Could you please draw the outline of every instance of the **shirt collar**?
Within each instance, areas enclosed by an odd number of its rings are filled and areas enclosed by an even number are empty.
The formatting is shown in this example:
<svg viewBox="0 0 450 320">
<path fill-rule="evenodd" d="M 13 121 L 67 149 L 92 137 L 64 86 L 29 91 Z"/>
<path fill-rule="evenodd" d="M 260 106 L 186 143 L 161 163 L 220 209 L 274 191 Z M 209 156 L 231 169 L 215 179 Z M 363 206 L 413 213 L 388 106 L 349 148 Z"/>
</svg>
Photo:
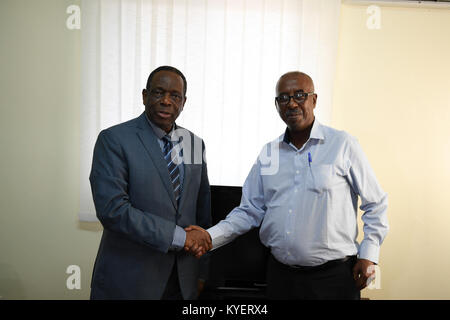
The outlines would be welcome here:
<svg viewBox="0 0 450 320">
<path fill-rule="evenodd" d="M 177 127 L 176 124 L 173 125 L 171 131 L 168 133 L 167 133 L 151 121 L 148 117 L 146 113 L 145 112 L 145 116 L 147 120 L 154 132 L 158 139 L 164 139 L 162 138 L 168 135 L 172 138 L 170 139 L 173 140 L 174 136 L 173 137 L 174 132 Z"/>
<path fill-rule="evenodd" d="M 315 118 L 310 134 L 310 139 L 324 140 L 325 138 L 323 127 L 323 125 Z M 291 141 L 290 140 L 289 132 L 288 128 L 286 128 L 283 139 L 283 142 L 290 144 Z"/>
</svg>

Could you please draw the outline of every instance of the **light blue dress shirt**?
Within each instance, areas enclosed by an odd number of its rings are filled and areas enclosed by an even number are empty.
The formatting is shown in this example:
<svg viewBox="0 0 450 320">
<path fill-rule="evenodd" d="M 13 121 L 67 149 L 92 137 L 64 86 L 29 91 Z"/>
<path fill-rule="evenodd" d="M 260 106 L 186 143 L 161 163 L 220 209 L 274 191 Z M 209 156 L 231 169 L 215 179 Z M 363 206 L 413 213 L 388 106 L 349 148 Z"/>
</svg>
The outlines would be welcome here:
<svg viewBox="0 0 450 320">
<path fill-rule="evenodd" d="M 157 140 L 162 151 L 163 151 L 164 147 L 164 143 L 163 138 L 164 136 L 168 135 L 172 137 L 171 141 L 178 141 L 180 137 L 176 137 L 174 133 L 176 126 L 175 124 L 169 133 L 167 133 L 163 130 L 154 124 L 146 115 L 146 117 L 150 125 L 158 139 Z M 182 227 L 176 225 L 174 232 L 174 236 L 172 244 L 169 250 L 181 250 L 184 246 L 186 238 L 186 233 Z M 184 162 L 181 149 L 180 150 L 179 158 L 182 163 L 183 164 L 179 165 L 180 177 L 181 193 L 183 192 L 184 170 Z M 173 144 L 175 145 L 178 143 L 174 142 Z"/>
<path fill-rule="evenodd" d="M 290 142 L 287 131 L 277 139 L 266 145 L 253 166 L 244 184 L 240 206 L 232 210 L 226 218 L 208 230 L 213 240 L 213 249 L 224 245 L 252 228 L 260 226 L 260 239 L 265 246 L 269 247 L 274 257 L 281 262 L 288 265 L 314 266 L 350 255 L 358 254 L 359 258 L 366 259 L 378 264 L 380 246 L 388 232 L 387 209 L 387 195 L 380 187 L 373 171 L 357 140 L 347 133 L 322 125 L 315 119 L 309 139 L 299 150 Z M 358 195 L 361 199 L 362 219 L 364 223 L 364 238 L 360 245 L 357 241 L 358 230 L 357 221 Z M 269 170 L 266 163 L 268 149 L 270 152 L 270 165 L 276 167 Z"/>
</svg>

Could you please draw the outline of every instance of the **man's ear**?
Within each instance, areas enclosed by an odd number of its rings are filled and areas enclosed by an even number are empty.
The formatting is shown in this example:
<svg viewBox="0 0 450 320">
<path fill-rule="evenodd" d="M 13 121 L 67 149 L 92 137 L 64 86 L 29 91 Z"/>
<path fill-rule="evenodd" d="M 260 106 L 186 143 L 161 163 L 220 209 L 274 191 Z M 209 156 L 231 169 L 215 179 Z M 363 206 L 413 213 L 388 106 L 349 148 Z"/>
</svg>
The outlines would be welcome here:
<svg viewBox="0 0 450 320">
<path fill-rule="evenodd" d="M 148 93 L 146 89 L 143 89 L 142 92 L 142 97 L 144 106 L 146 104 L 147 96 L 148 98 Z"/>
<path fill-rule="evenodd" d="M 313 110 L 316 106 L 317 98 L 317 94 L 314 94 L 313 97 Z"/>
</svg>

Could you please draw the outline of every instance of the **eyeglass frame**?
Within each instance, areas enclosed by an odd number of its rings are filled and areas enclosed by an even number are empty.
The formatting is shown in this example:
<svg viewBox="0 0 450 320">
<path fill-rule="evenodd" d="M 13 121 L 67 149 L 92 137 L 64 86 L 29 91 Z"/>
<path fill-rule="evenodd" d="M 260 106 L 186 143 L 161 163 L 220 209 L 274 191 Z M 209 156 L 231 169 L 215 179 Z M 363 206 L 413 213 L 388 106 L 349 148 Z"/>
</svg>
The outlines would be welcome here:
<svg viewBox="0 0 450 320">
<path fill-rule="evenodd" d="M 284 106 L 289 104 L 291 100 L 291 98 L 296 102 L 300 104 L 304 103 L 308 98 L 310 95 L 314 95 L 317 93 L 313 92 L 306 92 L 298 91 L 294 92 L 294 95 L 282 94 L 278 95 L 280 96 L 275 97 L 275 101 L 279 104 Z M 281 95 L 285 95 L 289 97 L 290 98 L 286 101 L 288 102 L 280 102 L 279 99 Z M 295 98 L 295 94 L 299 94 L 297 93 L 301 93 L 303 98 L 303 100 L 299 101 Z"/>
</svg>

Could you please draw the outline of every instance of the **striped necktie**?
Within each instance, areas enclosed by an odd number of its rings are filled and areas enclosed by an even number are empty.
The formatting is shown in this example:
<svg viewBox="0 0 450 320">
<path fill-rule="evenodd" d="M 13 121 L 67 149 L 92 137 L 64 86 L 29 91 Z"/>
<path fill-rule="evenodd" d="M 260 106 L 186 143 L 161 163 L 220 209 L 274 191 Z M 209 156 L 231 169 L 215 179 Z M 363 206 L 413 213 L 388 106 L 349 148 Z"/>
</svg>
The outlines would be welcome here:
<svg viewBox="0 0 450 320">
<path fill-rule="evenodd" d="M 178 201 L 181 196 L 181 192 L 180 173 L 179 166 L 181 163 L 177 164 L 173 161 L 180 162 L 178 155 L 171 156 L 172 152 L 174 148 L 173 144 L 169 136 L 166 135 L 162 138 L 164 142 L 163 154 L 166 161 L 171 182 L 172 182 L 174 193 L 175 198 L 178 205 Z"/>
</svg>

